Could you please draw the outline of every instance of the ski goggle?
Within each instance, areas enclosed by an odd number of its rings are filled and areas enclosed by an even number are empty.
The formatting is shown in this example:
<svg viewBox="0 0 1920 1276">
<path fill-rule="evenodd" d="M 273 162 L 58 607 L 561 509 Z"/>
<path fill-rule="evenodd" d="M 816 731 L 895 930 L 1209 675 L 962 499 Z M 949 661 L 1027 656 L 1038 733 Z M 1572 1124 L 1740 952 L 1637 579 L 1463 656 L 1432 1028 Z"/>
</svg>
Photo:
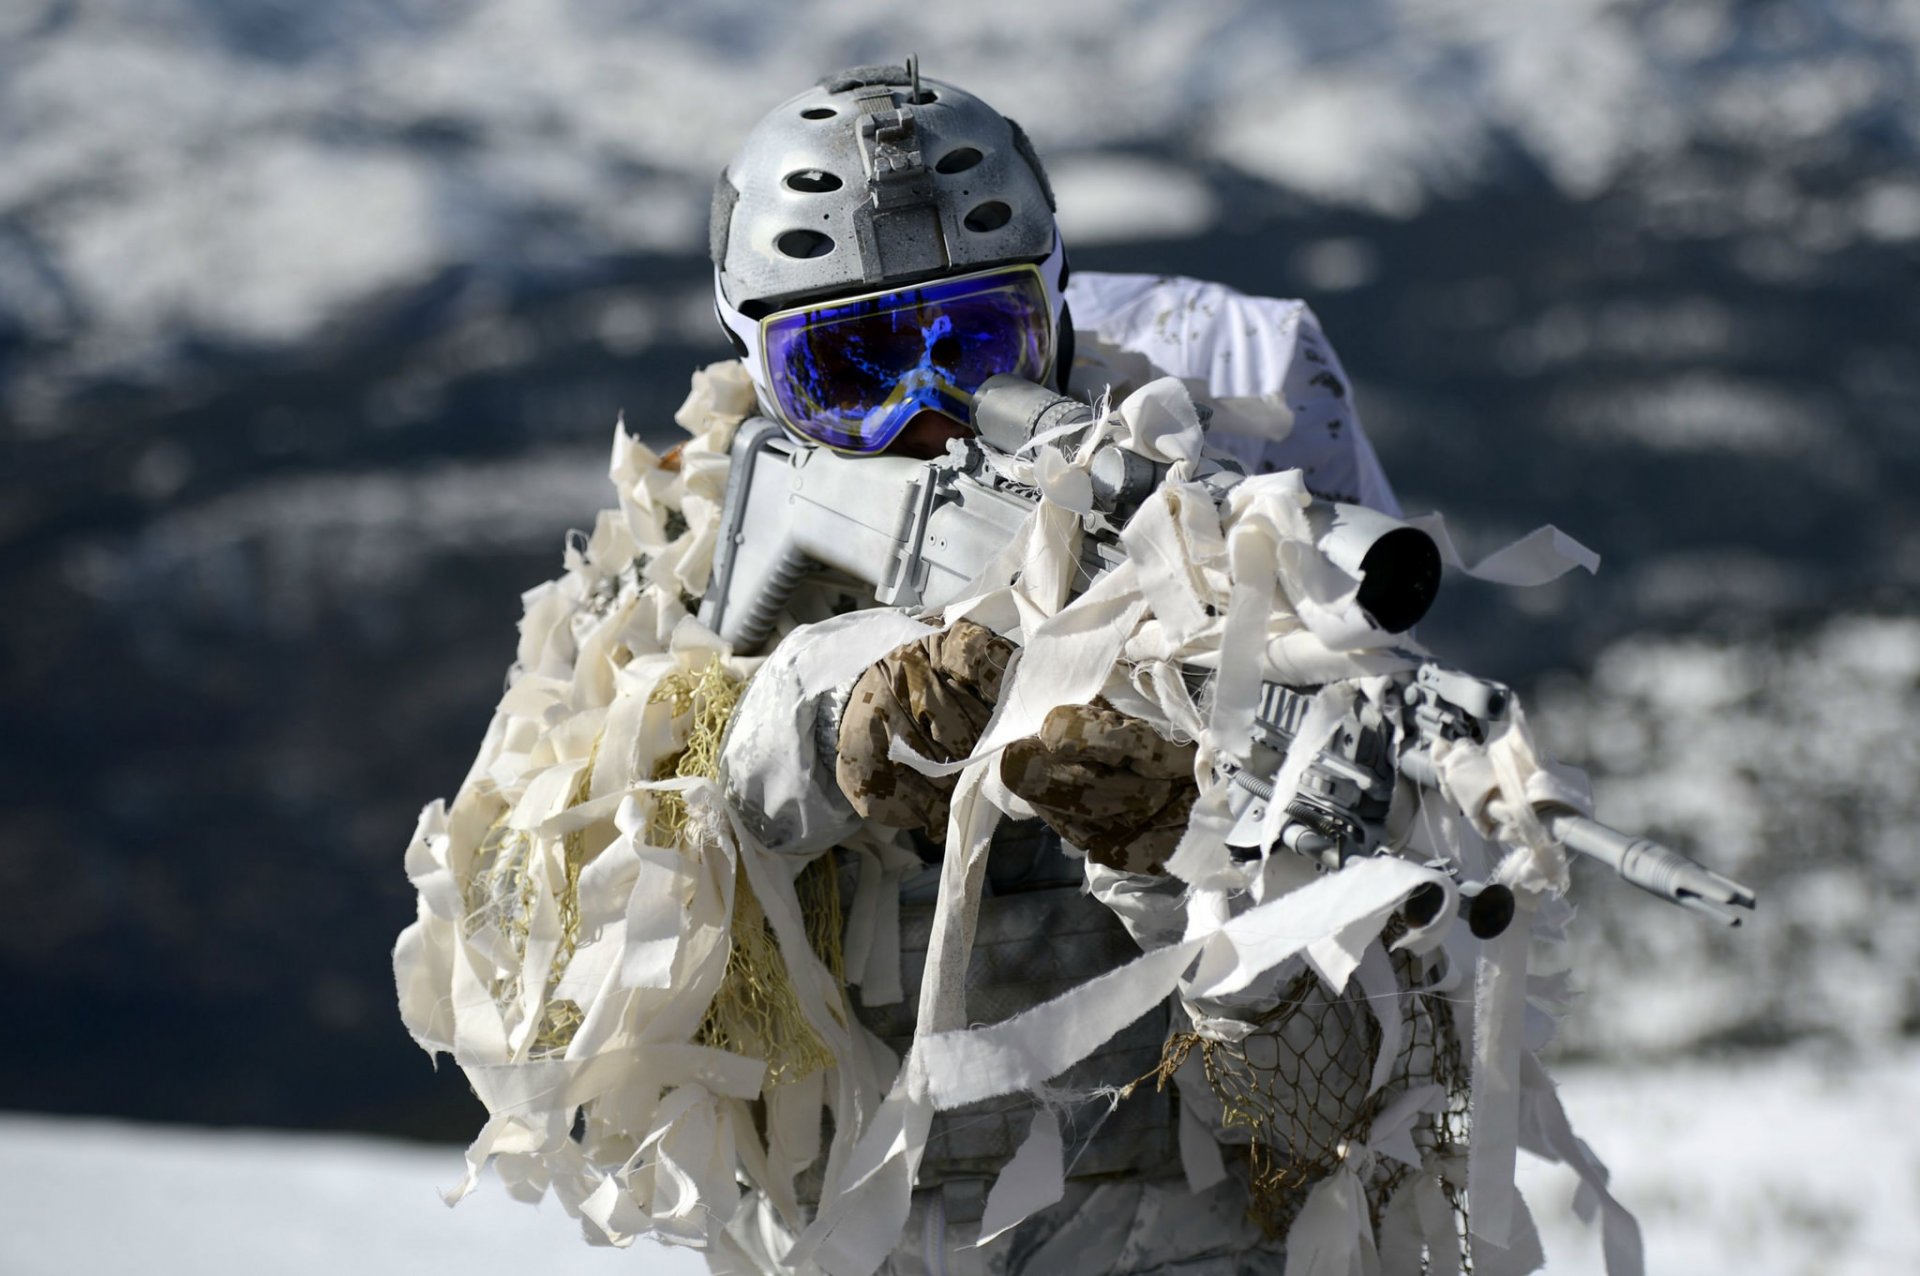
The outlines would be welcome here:
<svg viewBox="0 0 1920 1276">
<path fill-rule="evenodd" d="M 933 409 L 964 423 L 969 420 L 971 395 L 991 376 L 1007 373 L 1039 382 L 1047 373 L 1053 347 L 1052 306 L 1038 266 L 1025 264 L 775 312 L 760 321 L 761 363 L 778 411 L 788 425 L 808 438 L 838 451 L 871 455 L 889 446 L 918 412 Z"/>
</svg>

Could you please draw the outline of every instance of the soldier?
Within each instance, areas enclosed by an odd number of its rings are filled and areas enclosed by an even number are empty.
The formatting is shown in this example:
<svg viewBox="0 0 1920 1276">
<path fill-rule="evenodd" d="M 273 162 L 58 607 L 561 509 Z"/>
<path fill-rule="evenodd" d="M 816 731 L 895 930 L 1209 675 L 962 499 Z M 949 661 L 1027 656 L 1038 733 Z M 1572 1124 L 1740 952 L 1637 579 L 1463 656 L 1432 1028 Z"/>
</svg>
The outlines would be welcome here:
<svg viewBox="0 0 1920 1276">
<path fill-rule="evenodd" d="M 1092 398 L 1162 370 L 1186 375 L 1200 391 L 1244 405 L 1211 442 L 1253 470 L 1301 468 L 1318 494 L 1398 512 L 1353 411 L 1343 370 L 1307 308 L 1184 279 L 1085 274 L 1070 278 L 1046 173 L 1021 127 L 957 86 L 919 78 L 912 65 L 843 71 L 773 109 L 753 130 L 716 185 L 711 238 L 718 316 L 750 374 L 761 410 L 808 444 L 846 453 L 933 457 L 968 431 L 968 397 L 989 376 L 1008 373 Z M 966 619 L 888 651 L 848 681 L 849 653 L 863 646 L 858 616 L 793 630 L 773 652 L 733 716 L 720 770 L 729 802 L 766 846 L 804 860 L 825 853 L 862 827 L 901 840 L 927 867 L 904 880 L 903 957 L 910 986 L 922 962 L 954 783 L 889 759 L 899 743 L 941 764 L 968 756 L 994 709 L 1011 644 Z M 1194 796 L 1193 743 L 1168 740 L 1143 722 L 1098 703 L 1056 711 L 1040 734 L 1006 751 L 1001 776 L 1040 818 L 1002 823 L 988 857 L 966 1005 L 975 1018 L 1001 1020 L 1138 956 L 1115 912 L 1146 944 L 1180 933 L 1180 886 L 1161 867 L 1183 832 Z M 993 1101 L 940 1115 L 928 1137 L 907 1228 L 887 1272 L 1277 1272 L 1281 1250 L 1248 1217 L 1245 1181 L 1231 1177 L 1196 1196 L 1181 1173 L 1170 1094 L 1144 1087 L 1109 1113 L 1104 1099 L 1080 1112 L 1065 1200 L 982 1249 L 973 1249 L 989 1184 L 1014 1155 L 1030 1101 Z M 1066 1090 L 1120 1087 L 1157 1070 L 1169 1024 L 1152 1015 L 1057 1083 Z M 911 1043 L 918 989 L 896 1004 L 855 1004 L 863 1023 L 901 1054 Z M 1087 873 L 1104 874 L 1112 911 L 1086 892 Z M 883 620 L 867 626 L 885 647 L 896 632 Z M 842 610 L 856 586 L 828 580 Z"/>
<path fill-rule="evenodd" d="M 452 1052 L 492 1114 L 468 1152 L 467 1192 L 488 1163 L 523 1200 L 551 1193 L 601 1242 L 650 1236 L 705 1249 L 715 1272 L 845 1276 L 973 1271 L 1074 1276 L 1277 1272 L 1292 1256 L 1321 1270 L 1533 1270 L 1539 1243 L 1512 1183 L 1517 1142 L 1575 1166 L 1628 1273 L 1638 1237 L 1538 1067 L 1528 964 L 1559 971 L 1568 835 L 1675 903 L 1753 903 L 1744 889 L 1585 818 L 1586 797 L 1536 751 L 1505 689 L 1437 665 L 1366 607 L 1366 562 L 1341 564 L 1313 523 L 1317 496 L 1397 514 L 1336 357 L 1307 308 L 1193 280 L 1069 273 L 1043 169 L 1021 129 L 964 90 L 919 76 L 912 65 L 846 70 L 778 106 L 755 127 L 716 185 L 711 238 L 718 315 L 740 358 L 700 372 L 677 420 L 692 437 L 664 457 L 619 431 L 612 470 L 620 503 L 569 548 L 566 575 L 527 594 L 518 659 L 477 759 L 451 806 L 429 805 L 406 856 L 420 911 L 394 949 L 402 1017 L 423 1048 Z M 933 471 L 914 457 L 989 466 L 1027 518 L 973 595 L 923 616 L 880 605 L 871 582 L 774 555 L 765 655 L 722 640 L 714 557 L 780 529 L 723 522 L 741 437 L 756 447 L 783 428 L 793 439 L 787 476 Z M 1097 423 L 1168 462 L 1118 534 L 1119 559 L 1071 602 L 1082 520 L 1055 460 L 1089 484 L 1098 448 L 1014 458 L 965 443 L 977 390 L 1004 374 L 1112 407 Z M 1587 553 L 1554 532 L 1494 556 L 1507 583 L 1547 579 Z M 1415 783 L 1442 791 L 1445 812 L 1420 807 Z M 825 465 L 817 448 L 869 459 Z"/>
</svg>

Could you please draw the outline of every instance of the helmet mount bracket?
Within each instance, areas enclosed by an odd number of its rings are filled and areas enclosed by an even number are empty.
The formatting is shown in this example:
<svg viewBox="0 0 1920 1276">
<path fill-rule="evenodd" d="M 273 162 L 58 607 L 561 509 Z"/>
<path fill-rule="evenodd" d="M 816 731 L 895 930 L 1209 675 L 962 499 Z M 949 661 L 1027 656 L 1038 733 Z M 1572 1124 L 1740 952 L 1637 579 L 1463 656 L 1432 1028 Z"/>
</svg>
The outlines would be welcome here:
<svg viewBox="0 0 1920 1276">
<path fill-rule="evenodd" d="M 913 105 L 897 104 L 891 87 L 877 86 L 856 98 L 859 148 L 870 198 L 853 211 L 853 219 L 864 278 L 870 283 L 917 274 L 931 274 L 949 269 L 952 263 L 932 176 L 924 161 Z"/>
</svg>

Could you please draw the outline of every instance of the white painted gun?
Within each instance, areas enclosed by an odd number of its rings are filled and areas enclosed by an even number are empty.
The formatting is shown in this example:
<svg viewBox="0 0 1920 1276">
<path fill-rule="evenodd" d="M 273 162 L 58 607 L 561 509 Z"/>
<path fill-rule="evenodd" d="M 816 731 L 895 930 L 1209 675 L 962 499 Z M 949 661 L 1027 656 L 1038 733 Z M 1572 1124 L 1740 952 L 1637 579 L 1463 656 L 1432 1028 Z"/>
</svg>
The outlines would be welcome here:
<svg viewBox="0 0 1920 1276">
<path fill-rule="evenodd" d="M 1089 405 L 1014 377 L 993 377 L 973 401 L 974 438 L 953 443 L 941 458 L 849 457 L 794 441 L 776 422 L 752 418 L 735 435 L 711 582 L 698 617 L 741 654 L 764 646 L 797 582 L 818 567 L 834 568 L 872 585 L 880 605 L 929 609 L 956 600 L 1021 529 L 1039 500 L 1038 492 L 1014 478 L 1007 459 L 1041 435 L 1068 439 L 1095 420 Z M 1379 852 L 1395 774 L 1438 788 L 1428 751 L 1439 738 L 1485 738 L 1504 716 L 1512 695 L 1505 687 L 1430 663 L 1402 686 L 1402 729 L 1381 722 L 1372 738 L 1363 730 L 1313 760 L 1282 826 L 1281 844 L 1335 867 L 1353 855 Z M 1425 614 L 1437 593 L 1442 563 L 1437 548 L 1426 533 L 1365 507 L 1318 502 L 1308 510 L 1323 554 L 1360 584 L 1357 601 L 1371 624 L 1389 634 L 1405 632 Z M 1548 817 L 1547 831 L 1569 849 L 1601 860 L 1638 887 L 1732 925 L 1755 901 L 1751 891 L 1658 844 L 1568 812 Z M 1125 560 L 1117 532 L 1166 476 L 1167 466 L 1108 441 L 1089 459 L 1094 511 L 1082 517 L 1081 586 Z M 1237 772 L 1235 782 L 1256 799 L 1268 798 L 1303 700 L 1296 690 L 1267 682 L 1256 727 L 1270 764 Z M 1220 497 L 1243 475 L 1217 462 L 1203 462 L 1195 479 Z"/>
</svg>

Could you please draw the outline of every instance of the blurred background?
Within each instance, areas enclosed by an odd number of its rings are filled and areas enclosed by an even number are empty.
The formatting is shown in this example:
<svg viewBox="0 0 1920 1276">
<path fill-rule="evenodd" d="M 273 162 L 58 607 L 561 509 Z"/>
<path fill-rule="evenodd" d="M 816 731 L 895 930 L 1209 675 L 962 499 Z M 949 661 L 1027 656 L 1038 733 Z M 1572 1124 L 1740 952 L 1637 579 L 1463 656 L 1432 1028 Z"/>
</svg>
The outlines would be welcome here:
<svg viewBox="0 0 1920 1276">
<path fill-rule="evenodd" d="M 0 13 L 0 974 L 12 1008 L 1 1072 L 0 1271 L 119 1270 L 89 1229 L 105 1174 L 217 1191 L 114 1189 L 112 1206 L 206 1270 L 300 1270 L 298 1255 L 408 1253 L 415 1271 L 488 1237 L 468 1271 L 507 1271 L 512 1247 L 418 1189 L 424 1240 L 382 1173 L 449 1187 L 483 1114 L 454 1067 L 432 1068 L 397 1022 L 387 952 L 415 907 L 400 858 L 420 805 L 457 787 L 503 683 L 523 590 L 558 573 L 563 536 L 612 501 L 604 470 L 615 418 L 661 446 L 692 369 L 728 354 L 711 315 L 704 231 L 713 176 L 760 113 L 829 70 L 908 54 L 1022 121 L 1050 167 L 1075 268 L 1187 273 L 1311 302 L 1350 369 L 1366 425 L 1408 509 L 1444 511 L 1470 557 L 1551 521 L 1602 553 L 1602 572 L 1519 593 L 1452 583 L 1422 637 L 1455 662 L 1516 684 L 1558 754 L 1593 770 L 1605 819 L 1650 830 L 1761 890 L 1759 918 L 1730 934 L 1596 876 L 1581 882 L 1575 1009 L 1554 1057 L 1576 1119 L 1647 1226 L 1653 1272 L 1904 1270 L 1920 1237 L 1920 1028 L 1920 115 L 1920 7 L 1909 0 L 976 1 L 962 6 L 604 0 L 5 0 Z M 1598 1247 L 1566 1218 L 1566 1184 L 1545 1175 L 1536 1202 L 1557 1271 L 1593 1267 Z M 525 1253 L 559 1271 L 583 1249 L 550 1202 Z M 330 1133 L 326 1139 L 192 1132 L 237 1126 Z M 343 1157 L 338 1197 L 312 1187 L 326 1157 Z M 273 1223 L 320 1200 L 321 1227 Z"/>
</svg>

